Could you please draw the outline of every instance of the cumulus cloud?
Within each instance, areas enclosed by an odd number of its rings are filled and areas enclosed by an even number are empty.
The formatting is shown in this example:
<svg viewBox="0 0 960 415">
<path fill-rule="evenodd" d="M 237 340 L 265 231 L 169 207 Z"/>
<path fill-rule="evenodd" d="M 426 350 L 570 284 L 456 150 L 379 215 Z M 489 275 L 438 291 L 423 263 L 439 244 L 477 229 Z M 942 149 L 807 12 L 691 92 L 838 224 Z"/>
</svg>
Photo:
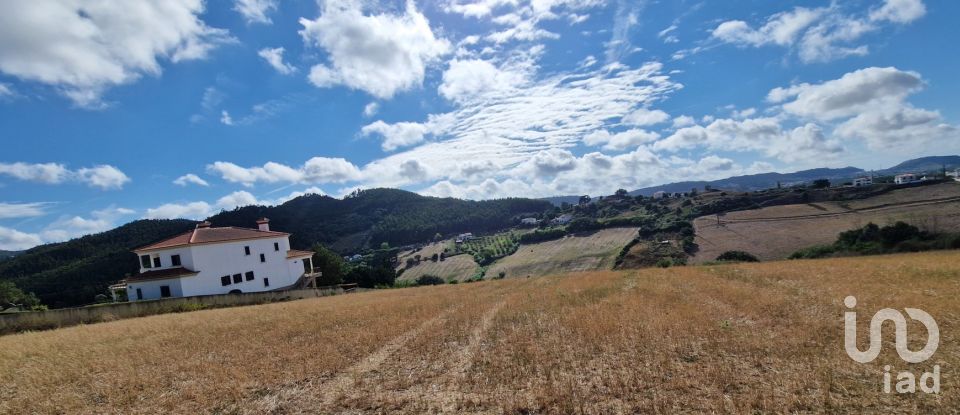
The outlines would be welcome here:
<svg viewBox="0 0 960 415">
<path fill-rule="evenodd" d="M 207 166 L 207 171 L 212 174 L 218 175 L 224 180 L 246 186 L 251 186 L 257 183 L 275 183 L 279 182 L 311 184 L 336 183 L 358 180 L 360 176 L 360 170 L 350 162 L 342 158 L 313 157 L 301 166 L 296 168 L 274 162 L 267 162 L 263 166 L 246 168 L 229 162 L 217 161 Z"/>
<path fill-rule="evenodd" d="M 384 137 L 381 147 L 385 151 L 392 151 L 398 148 L 417 144 L 424 141 L 424 136 L 428 133 L 429 129 L 426 124 L 413 122 L 399 122 L 391 125 L 380 120 L 365 126 L 361 129 L 361 134 L 367 136 L 373 134 L 378 134 Z"/>
<path fill-rule="evenodd" d="M 835 4 L 826 7 L 812 8 L 797 7 L 790 11 L 781 12 L 767 17 L 764 23 L 756 28 L 741 20 L 731 20 L 720 23 L 712 32 L 711 37 L 720 41 L 743 46 L 758 47 L 772 45 L 792 48 L 796 46 L 797 54 L 801 61 L 807 63 L 831 61 L 849 56 L 864 56 L 870 51 L 866 45 L 853 45 L 866 34 L 882 29 L 885 23 L 907 24 L 925 15 L 925 7 L 920 0 L 887 0 L 881 7 L 873 9 L 868 15 L 852 15 L 844 13 L 842 8 Z"/>
<path fill-rule="evenodd" d="M 425 16 L 417 10 L 413 2 L 408 1 L 403 14 L 363 14 L 359 3 L 331 0 L 323 4 L 320 17 L 314 20 L 301 18 L 300 22 L 304 28 L 299 32 L 307 43 L 327 51 L 328 63 L 315 65 L 311 70 L 308 78 L 315 86 L 323 88 L 341 85 L 361 90 L 382 99 L 389 99 L 395 94 L 421 85 L 427 67 L 449 52 L 451 48 L 449 41 L 435 36 Z"/>
<path fill-rule="evenodd" d="M 62 164 L 56 163 L 41 163 L 37 164 L 20 162 L 13 163 L 0 163 L 0 175 L 6 175 L 20 180 L 46 184 L 58 184 L 70 181 L 79 182 L 105 190 L 119 189 L 130 180 L 128 176 L 116 167 L 108 165 L 99 165 L 87 168 L 81 168 L 75 171 L 70 170 Z"/>
<path fill-rule="evenodd" d="M 130 181 L 129 177 L 120 170 L 115 167 L 108 165 L 101 165 L 90 168 L 82 168 L 76 171 L 77 175 L 79 181 L 86 183 L 91 186 L 100 188 L 104 190 L 119 189 L 125 184 Z"/>
<path fill-rule="evenodd" d="M 376 102 L 370 102 L 364 107 L 363 114 L 366 117 L 371 117 L 377 114 L 379 110 L 379 104 Z"/>
<path fill-rule="evenodd" d="M 450 61 L 448 69 L 443 73 L 442 82 L 438 89 L 440 95 L 451 101 L 463 102 L 487 95 L 503 94 L 525 82 L 525 74 L 519 71 L 511 70 L 502 70 L 489 61 L 477 59 L 470 59 L 464 60 L 454 59 Z"/>
<path fill-rule="evenodd" d="M 278 0 L 234 0 L 234 9 L 244 17 L 248 24 L 255 23 L 268 24 L 272 23 L 271 19 L 266 15 L 271 11 L 276 11 L 278 4 Z"/>
<path fill-rule="evenodd" d="M 296 68 L 289 64 L 283 61 L 283 55 L 286 48 L 280 47 L 275 48 L 265 48 L 258 51 L 258 55 L 262 58 L 272 67 L 278 72 L 285 75 L 295 72 Z"/>
<path fill-rule="evenodd" d="M 37 235 L 23 232 L 13 229 L 0 226 L 0 249 L 7 250 L 21 250 L 28 249 L 43 243 L 42 239 Z"/>
<path fill-rule="evenodd" d="M 920 90 L 924 85 L 921 74 L 910 71 L 902 71 L 893 67 L 880 68 L 870 67 L 847 73 L 840 78 L 815 85 L 801 84 L 786 88 L 775 88 L 767 95 L 770 102 L 784 102 L 792 97 L 792 101 L 783 104 L 783 109 L 790 114 L 824 120 L 831 120 L 855 115 L 881 107 L 896 106 L 903 102 L 907 96 Z"/>
<path fill-rule="evenodd" d="M 53 86 L 79 106 L 93 108 L 102 107 L 101 96 L 110 87 L 132 83 L 144 75 L 158 76 L 162 72 L 161 61 L 177 62 L 203 58 L 219 44 L 232 41 L 227 31 L 207 26 L 199 17 L 204 11 L 204 3 L 199 0 L 174 0 L 158 2 L 143 0 L 133 0 L 113 3 L 90 0 L 53 0 L 38 2 L 23 2 L 0 15 L 0 72 L 27 81 L 33 81 Z"/>
<path fill-rule="evenodd" d="M 174 184 L 185 187 L 189 185 L 189 184 L 193 184 L 206 187 L 210 184 L 195 174 L 190 173 L 179 177 L 173 181 Z"/>
<path fill-rule="evenodd" d="M 624 116 L 621 121 L 626 124 L 637 126 L 647 126 L 662 123 L 667 121 L 671 118 L 667 113 L 661 110 L 652 110 L 645 108 L 640 108 Z"/>
<path fill-rule="evenodd" d="M 660 134 L 641 129 L 631 129 L 624 131 L 612 134 L 606 130 L 598 130 L 584 136 L 583 143 L 589 146 L 602 146 L 602 149 L 620 151 L 655 141 L 660 138 Z"/>
</svg>

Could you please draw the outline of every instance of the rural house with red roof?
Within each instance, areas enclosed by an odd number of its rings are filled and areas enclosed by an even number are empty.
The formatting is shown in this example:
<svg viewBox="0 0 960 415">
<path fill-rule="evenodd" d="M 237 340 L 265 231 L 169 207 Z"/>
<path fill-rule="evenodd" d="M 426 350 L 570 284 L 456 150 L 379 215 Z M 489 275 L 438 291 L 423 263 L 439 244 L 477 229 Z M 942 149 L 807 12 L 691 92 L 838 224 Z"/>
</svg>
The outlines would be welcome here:
<svg viewBox="0 0 960 415">
<path fill-rule="evenodd" d="M 110 288 L 126 288 L 129 301 L 235 293 L 259 292 L 308 286 L 314 286 L 315 276 L 311 260 L 313 252 L 290 249 L 289 233 L 270 231 L 268 218 L 257 220 L 258 229 L 231 227 L 211 227 L 209 222 L 200 223 L 191 231 L 134 250 L 140 260 L 140 273 L 128 277 L 120 284 Z"/>
</svg>

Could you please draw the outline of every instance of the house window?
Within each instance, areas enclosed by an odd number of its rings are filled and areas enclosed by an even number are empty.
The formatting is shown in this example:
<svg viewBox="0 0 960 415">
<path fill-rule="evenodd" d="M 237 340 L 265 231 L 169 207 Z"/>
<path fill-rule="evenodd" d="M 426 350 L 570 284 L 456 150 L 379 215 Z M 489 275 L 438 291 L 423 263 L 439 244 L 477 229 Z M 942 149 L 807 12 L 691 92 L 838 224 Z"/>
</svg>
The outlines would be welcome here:
<svg viewBox="0 0 960 415">
<path fill-rule="evenodd" d="M 265 262 L 266 262 L 265 254 L 260 254 L 260 262 L 264 263 Z"/>
<path fill-rule="evenodd" d="M 152 267 L 151 260 L 149 255 L 142 255 L 140 258 L 142 267 L 148 269 Z"/>
<path fill-rule="evenodd" d="M 246 281 L 250 281 L 254 279 L 254 272 L 252 271 L 250 271 L 245 273 L 245 277 Z"/>
<path fill-rule="evenodd" d="M 164 298 L 170 297 L 171 295 L 170 287 L 165 285 L 164 286 L 160 286 L 160 289 L 161 297 Z"/>
<path fill-rule="evenodd" d="M 275 241 L 274 246 L 275 251 L 279 251 L 280 250 L 279 245 L 279 244 L 280 243 L 276 242 Z"/>
<path fill-rule="evenodd" d="M 143 300 L 142 288 L 137 288 L 136 291 L 137 300 Z"/>
<path fill-rule="evenodd" d="M 249 246 L 245 246 L 244 248 L 245 254 L 246 255 L 248 256 L 251 255 L 251 251 Z"/>
<path fill-rule="evenodd" d="M 161 266 L 161 261 L 159 256 L 153 258 L 153 264 L 154 268 L 160 268 Z"/>
<path fill-rule="evenodd" d="M 241 283 L 242 281 L 242 275 L 238 273 L 233 275 L 233 283 Z"/>
<path fill-rule="evenodd" d="M 269 282 L 269 278 L 263 278 L 264 285 L 265 287 L 269 287 L 270 286 Z"/>
<path fill-rule="evenodd" d="M 231 279 L 229 275 L 221 277 L 221 282 L 222 286 L 227 286 L 231 284 Z"/>
<path fill-rule="evenodd" d="M 173 255 L 172 254 L 171 259 L 172 266 L 181 266 L 181 260 L 180 255 Z"/>
</svg>

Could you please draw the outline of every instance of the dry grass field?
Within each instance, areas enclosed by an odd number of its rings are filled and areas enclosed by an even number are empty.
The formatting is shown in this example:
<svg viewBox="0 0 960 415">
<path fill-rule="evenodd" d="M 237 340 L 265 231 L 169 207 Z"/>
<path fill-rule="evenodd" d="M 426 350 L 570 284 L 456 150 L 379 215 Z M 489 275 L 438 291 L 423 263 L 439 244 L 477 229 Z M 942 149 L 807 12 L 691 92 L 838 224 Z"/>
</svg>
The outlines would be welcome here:
<svg viewBox="0 0 960 415">
<path fill-rule="evenodd" d="M 397 270 L 406 269 L 399 278 L 400 281 L 414 281 L 421 276 L 429 274 L 447 280 L 454 279 L 460 281 L 467 279 L 476 274 L 480 268 L 471 255 L 455 255 L 442 261 L 433 262 L 429 259 L 434 253 L 439 254 L 451 245 L 453 241 L 444 241 L 426 245 L 421 250 L 404 252 L 398 255 Z M 419 264 L 409 268 L 406 267 L 406 259 L 412 257 L 417 254 L 421 255 L 422 259 Z"/>
<path fill-rule="evenodd" d="M 954 413 L 960 406 L 960 324 L 960 252 L 943 251 L 907 255 L 579 273 L 557 276 L 378 291 L 285 303 L 165 315 L 0 337 L 0 413 L 498 413 L 601 414 L 642 413 Z M 843 350 L 843 298 L 857 296 L 862 349 L 866 343 L 865 322 L 880 308 L 920 307 L 938 320 L 941 336 L 940 347 L 928 362 L 907 365 L 894 352 L 892 330 L 886 330 L 882 354 L 876 361 L 861 365 L 848 357 Z M 883 394 L 881 385 L 884 365 L 918 374 L 936 364 L 941 368 L 940 394 Z M 910 346 L 915 351 L 926 340 L 922 327 L 910 323 Z"/>
<path fill-rule="evenodd" d="M 721 226 L 717 226 L 715 215 L 697 218 L 694 223 L 699 250 L 692 259 L 693 264 L 714 260 L 719 254 L 729 250 L 738 250 L 750 252 L 762 260 L 782 259 L 799 249 L 818 244 L 833 243 L 840 232 L 865 225 L 869 222 L 885 225 L 898 221 L 904 221 L 930 231 L 960 231 L 960 185 L 952 183 L 896 190 L 873 198 L 842 203 L 832 202 L 776 206 L 754 210 L 731 212 L 721 218 Z"/>
<path fill-rule="evenodd" d="M 496 276 L 502 271 L 506 272 L 506 278 L 547 275 L 562 272 L 597 270 L 612 268 L 616 256 L 625 245 L 637 235 L 637 228 L 613 228 L 600 230 L 583 236 L 574 236 L 556 240 L 520 246 L 516 253 L 499 260 L 489 267 L 486 273 L 487 277 Z"/>
</svg>

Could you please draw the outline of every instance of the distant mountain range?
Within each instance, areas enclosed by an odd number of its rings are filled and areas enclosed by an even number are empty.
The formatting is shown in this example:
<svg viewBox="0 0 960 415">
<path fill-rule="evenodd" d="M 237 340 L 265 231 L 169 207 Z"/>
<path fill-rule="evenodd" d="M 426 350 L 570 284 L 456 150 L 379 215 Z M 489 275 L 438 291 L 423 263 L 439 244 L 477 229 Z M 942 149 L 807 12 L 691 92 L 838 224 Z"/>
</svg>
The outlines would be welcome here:
<svg viewBox="0 0 960 415">
<path fill-rule="evenodd" d="M 779 173 L 775 172 L 738 176 L 710 181 L 682 181 L 634 190 L 628 193 L 633 196 L 640 195 L 649 196 L 659 191 L 672 192 L 687 192 L 695 188 L 701 190 L 708 186 L 712 188 L 736 191 L 751 191 L 776 187 L 779 182 L 783 186 L 807 183 L 817 179 L 828 179 L 835 182 L 842 181 L 848 181 L 860 175 L 871 174 L 875 176 L 892 175 L 903 173 L 915 173 L 938 172 L 945 167 L 950 170 L 960 167 L 960 156 L 951 155 L 949 156 L 931 156 L 908 160 L 890 168 L 868 172 L 863 169 L 854 167 L 832 168 L 818 168 L 788 173 Z M 579 200 L 579 195 L 545 197 L 543 199 L 557 206 L 565 203 L 576 204 Z"/>
</svg>

